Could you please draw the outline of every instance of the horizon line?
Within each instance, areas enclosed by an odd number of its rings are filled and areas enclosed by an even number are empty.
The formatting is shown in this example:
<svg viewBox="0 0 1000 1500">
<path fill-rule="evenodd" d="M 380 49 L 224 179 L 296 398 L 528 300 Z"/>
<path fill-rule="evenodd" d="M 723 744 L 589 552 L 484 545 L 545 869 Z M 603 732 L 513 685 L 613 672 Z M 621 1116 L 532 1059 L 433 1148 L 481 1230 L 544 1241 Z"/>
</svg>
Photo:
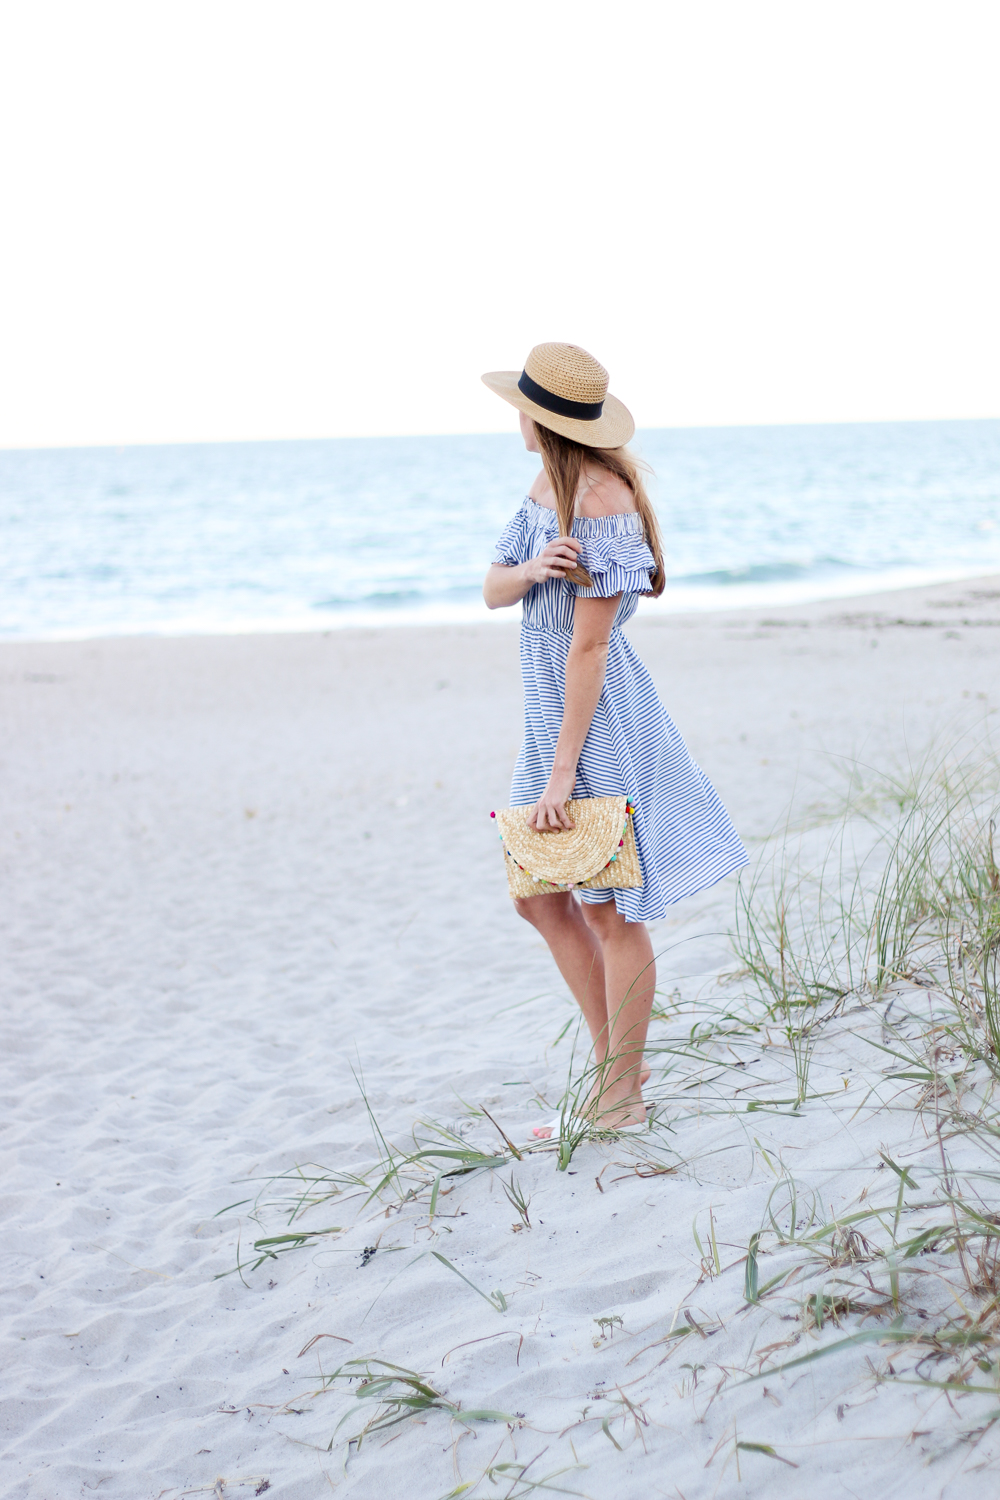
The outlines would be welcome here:
<svg viewBox="0 0 1000 1500">
<path fill-rule="evenodd" d="M 100 451 L 150 448 L 274 445 L 280 444 L 361 442 L 442 438 L 518 437 L 518 433 L 509 427 L 460 431 L 410 432 L 379 432 L 329 435 L 305 435 L 274 437 L 233 437 L 51 443 L 35 444 L 0 444 L 0 454 L 58 452 Z M 714 422 L 636 426 L 636 437 L 645 432 L 739 431 L 843 427 L 904 426 L 974 424 L 1000 422 L 1000 414 L 970 417 L 871 418 L 758 422 Z"/>
</svg>

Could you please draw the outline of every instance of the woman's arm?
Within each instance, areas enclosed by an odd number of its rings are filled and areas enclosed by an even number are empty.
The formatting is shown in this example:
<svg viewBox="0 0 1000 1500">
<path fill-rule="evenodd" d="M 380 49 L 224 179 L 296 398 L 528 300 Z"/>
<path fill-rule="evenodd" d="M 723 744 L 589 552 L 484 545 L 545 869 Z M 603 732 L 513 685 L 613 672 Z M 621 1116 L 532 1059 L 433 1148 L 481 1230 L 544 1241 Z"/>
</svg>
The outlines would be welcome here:
<svg viewBox="0 0 1000 1500">
<path fill-rule="evenodd" d="M 484 600 L 490 609 L 511 606 L 521 600 L 534 585 L 551 578 L 562 578 L 576 567 L 582 544 L 574 538 L 565 537 L 550 541 L 538 556 L 516 566 L 493 564 L 487 573 L 483 589 Z"/>
<path fill-rule="evenodd" d="M 573 636 L 566 667 L 564 712 L 552 771 L 544 793 L 527 819 L 530 826 L 542 831 L 574 827 L 565 809 L 565 801 L 571 797 L 576 777 L 577 763 L 604 686 L 610 633 L 621 595 L 608 598 L 577 598 L 575 602 Z"/>
</svg>

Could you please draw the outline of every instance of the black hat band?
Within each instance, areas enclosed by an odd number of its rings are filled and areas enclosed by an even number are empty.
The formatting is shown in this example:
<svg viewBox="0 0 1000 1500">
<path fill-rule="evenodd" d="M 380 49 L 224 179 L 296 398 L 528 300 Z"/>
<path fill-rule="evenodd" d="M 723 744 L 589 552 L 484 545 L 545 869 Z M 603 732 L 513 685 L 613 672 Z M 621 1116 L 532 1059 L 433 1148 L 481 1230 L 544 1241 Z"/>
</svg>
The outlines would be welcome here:
<svg viewBox="0 0 1000 1500">
<path fill-rule="evenodd" d="M 532 380 L 526 371 L 522 371 L 518 384 L 518 389 L 535 404 L 554 414 L 586 421 L 593 421 L 602 417 L 604 402 L 588 403 L 574 401 L 549 392 Z"/>
</svg>

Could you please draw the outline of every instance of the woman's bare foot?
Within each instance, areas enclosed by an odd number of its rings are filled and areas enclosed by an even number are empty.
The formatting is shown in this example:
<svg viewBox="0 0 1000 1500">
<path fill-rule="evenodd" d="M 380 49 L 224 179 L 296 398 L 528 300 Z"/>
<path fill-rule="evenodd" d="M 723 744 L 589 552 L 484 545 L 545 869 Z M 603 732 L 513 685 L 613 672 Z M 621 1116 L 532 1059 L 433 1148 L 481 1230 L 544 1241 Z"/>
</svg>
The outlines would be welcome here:
<svg viewBox="0 0 1000 1500">
<path fill-rule="evenodd" d="M 612 1099 L 617 1097 L 617 1093 L 613 1094 L 609 1087 L 602 1079 L 598 1078 L 593 1084 L 586 1100 L 577 1112 L 583 1118 L 594 1119 L 612 1107 Z M 640 1096 L 644 1086 L 649 1079 L 651 1072 L 650 1067 L 644 1066 L 640 1071 L 638 1092 Z"/>
<path fill-rule="evenodd" d="M 646 1110 L 640 1091 L 651 1075 L 651 1069 L 644 1065 L 639 1074 L 639 1093 L 632 1095 L 625 1092 L 620 1100 L 611 1089 L 602 1090 L 595 1088 L 579 1112 L 579 1117 L 590 1121 L 601 1128 L 611 1129 L 644 1122 L 646 1118 Z M 546 1124 L 533 1127 L 532 1134 L 537 1140 L 548 1140 L 558 1133 L 558 1125 Z"/>
<path fill-rule="evenodd" d="M 599 1129 L 613 1130 L 644 1123 L 648 1115 L 641 1093 L 623 1094 L 617 1098 L 611 1098 L 610 1091 L 602 1098 L 600 1108 L 589 1116 L 595 1126 Z"/>
</svg>

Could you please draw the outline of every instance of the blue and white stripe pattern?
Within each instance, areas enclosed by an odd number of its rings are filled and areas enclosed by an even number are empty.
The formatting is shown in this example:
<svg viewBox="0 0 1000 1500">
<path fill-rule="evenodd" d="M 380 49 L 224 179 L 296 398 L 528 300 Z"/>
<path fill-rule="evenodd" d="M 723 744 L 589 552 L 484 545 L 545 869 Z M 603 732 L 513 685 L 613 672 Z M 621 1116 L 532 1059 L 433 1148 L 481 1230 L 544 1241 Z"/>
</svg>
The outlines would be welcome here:
<svg viewBox="0 0 1000 1500">
<path fill-rule="evenodd" d="M 712 885 L 747 862 L 747 855 L 713 786 L 691 758 L 678 731 L 659 702 L 652 679 L 620 627 L 634 615 L 640 594 L 650 592 L 649 574 L 655 564 L 637 514 L 575 519 L 572 533 L 583 545 L 581 560 L 594 582 L 590 589 L 553 578 L 533 587 L 523 600 L 521 658 L 525 697 L 525 739 L 512 776 L 511 806 L 530 804 L 543 793 L 550 774 L 564 709 L 566 660 L 572 639 L 575 597 L 621 597 L 611 633 L 605 684 L 579 760 L 574 797 L 627 795 L 635 803 L 634 832 L 645 884 L 638 890 L 583 890 L 578 893 L 585 903 L 612 900 L 629 922 L 662 919 L 668 906 Z M 527 498 L 498 541 L 493 562 L 513 567 L 539 554 L 557 534 L 557 514 Z"/>
</svg>

